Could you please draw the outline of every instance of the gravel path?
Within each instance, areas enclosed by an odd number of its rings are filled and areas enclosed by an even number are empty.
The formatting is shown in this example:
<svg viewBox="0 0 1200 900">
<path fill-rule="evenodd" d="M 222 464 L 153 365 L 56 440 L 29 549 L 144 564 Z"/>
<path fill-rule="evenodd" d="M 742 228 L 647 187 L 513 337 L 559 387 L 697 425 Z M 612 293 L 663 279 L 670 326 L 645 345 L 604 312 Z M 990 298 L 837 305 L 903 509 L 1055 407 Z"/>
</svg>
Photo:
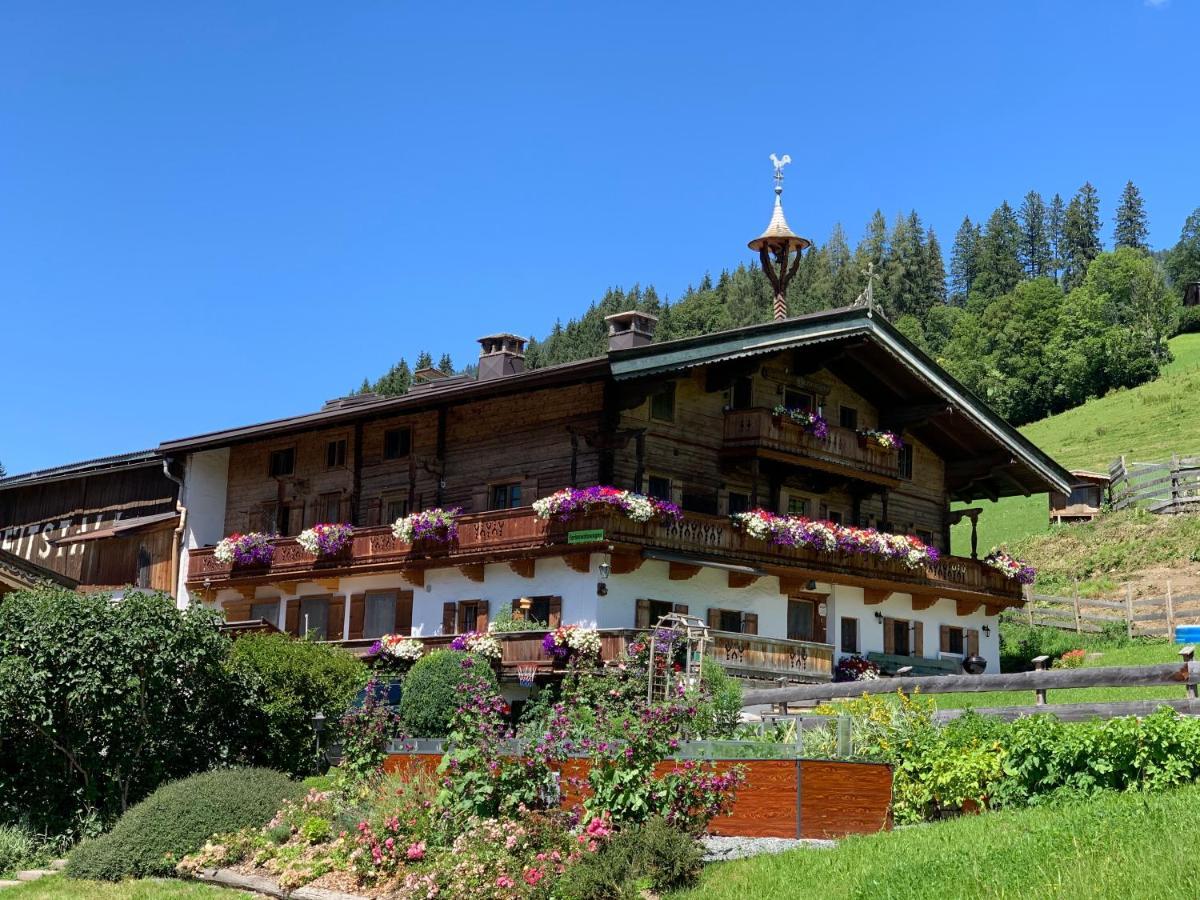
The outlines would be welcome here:
<svg viewBox="0 0 1200 900">
<path fill-rule="evenodd" d="M 700 840 L 705 850 L 704 862 L 717 862 L 749 857 L 769 853 L 777 853 L 799 848 L 830 849 L 836 846 L 836 841 L 812 839 L 792 839 L 761 837 L 728 837 L 706 836 Z"/>
</svg>

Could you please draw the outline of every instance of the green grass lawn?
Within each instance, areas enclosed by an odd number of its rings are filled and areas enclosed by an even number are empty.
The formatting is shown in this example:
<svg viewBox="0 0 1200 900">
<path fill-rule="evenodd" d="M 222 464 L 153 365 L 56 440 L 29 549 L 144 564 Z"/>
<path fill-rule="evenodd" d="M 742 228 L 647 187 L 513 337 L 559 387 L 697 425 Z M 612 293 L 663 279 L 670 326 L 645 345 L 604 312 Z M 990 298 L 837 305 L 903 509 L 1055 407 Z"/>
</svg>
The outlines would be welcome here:
<svg viewBox="0 0 1200 900">
<path fill-rule="evenodd" d="M 1021 427 L 1022 433 L 1068 469 L 1085 469 L 1106 472 L 1110 463 L 1122 454 L 1134 461 L 1164 460 L 1174 453 L 1200 455 L 1200 334 L 1187 334 L 1171 339 L 1170 345 L 1174 358 L 1157 380 L 1132 389 L 1116 391 L 1066 412 Z M 968 505 L 984 508 L 978 524 L 980 552 L 1049 530 L 1047 495 L 1041 494 L 1030 497 L 1004 498 L 997 502 L 981 500 Z M 954 554 L 969 554 L 970 524 L 965 522 L 953 528 L 952 544 Z"/>
<path fill-rule="evenodd" d="M 1157 795 L 1116 794 L 1086 803 L 970 816 L 926 826 L 846 839 L 833 850 L 802 850 L 706 867 L 698 888 L 671 895 L 674 900 L 743 900 L 747 898 L 855 898 L 859 900 L 945 900 L 949 898 L 1132 898 L 1136 900 L 1191 898 L 1200 895 L 1196 863 L 1200 856 L 1200 832 L 1189 826 L 1200 806 L 1200 787 L 1188 787 Z"/>
<path fill-rule="evenodd" d="M 253 900 L 254 894 L 204 884 L 167 879 L 151 879 L 110 883 L 74 880 L 61 876 L 54 876 L 2 891 L 3 900 Z"/>
<path fill-rule="evenodd" d="M 1080 641 L 1078 646 L 1100 653 L 1098 657 L 1087 657 L 1083 667 L 1131 665 L 1145 665 L 1180 661 L 1178 654 L 1179 646 L 1162 641 L 1130 643 L 1122 647 L 1114 647 Z M 1151 699 L 1185 699 L 1185 691 L 1182 686 L 1167 685 L 1163 686 L 1114 688 L 1107 687 L 1048 690 L 1047 699 L 1048 704 L 1121 701 Z M 933 695 L 939 709 L 948 709 L 1005 706 L 1032 706 L 1035 702 L 1034 691 L 1011 691 L 1013 692 L 963 693 Z"/>
</svg>

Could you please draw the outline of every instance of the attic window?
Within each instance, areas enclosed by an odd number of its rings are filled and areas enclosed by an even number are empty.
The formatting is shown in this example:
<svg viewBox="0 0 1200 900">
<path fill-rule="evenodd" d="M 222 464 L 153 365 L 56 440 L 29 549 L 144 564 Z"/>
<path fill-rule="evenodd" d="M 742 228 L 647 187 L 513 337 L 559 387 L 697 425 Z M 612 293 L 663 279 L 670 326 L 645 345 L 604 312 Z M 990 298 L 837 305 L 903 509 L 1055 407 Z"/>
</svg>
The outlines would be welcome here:
<svg viewBox="0 0 1200 900">
<path fill-rule="evenodd" d="M 269 458 L 269 477 L 276 478 L 294 475 L 295 447 L 288 448 L 271 451 Z"/>
<path fill-rule="evenodd" d="M 411 449 L 411 429 L 407 427 L 388 429 L 384 434 L 384 442 L 383 455 L 386 460 L 398 459 L 409 456 Z"/>
</svg>

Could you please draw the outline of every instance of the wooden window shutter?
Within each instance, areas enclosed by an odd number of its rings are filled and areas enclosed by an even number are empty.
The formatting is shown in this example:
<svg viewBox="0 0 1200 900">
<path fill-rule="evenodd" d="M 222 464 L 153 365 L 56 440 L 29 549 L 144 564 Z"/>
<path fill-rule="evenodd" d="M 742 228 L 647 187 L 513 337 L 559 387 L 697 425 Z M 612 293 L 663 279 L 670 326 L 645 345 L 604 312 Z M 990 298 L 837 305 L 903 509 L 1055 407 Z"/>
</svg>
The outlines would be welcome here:
<svg viewBox="0 0 1200 900">
<path fill-rule="evenodd" d="M 548 601 L 548 620 L 547 624 L 549 628 L 558 628 L 562 623 L 562 600 L 561 596 L 551 596 Z"/>
<path fill-rule="evenodd" d="M 966 655 L 970 656 L 979 654 L 979 631 L 976 629 L 964 629 L 964 642 Z"/>
<path fill-rule="evenodd" d="M 299 614 L 301 602 L 301 598 L 291 598 L 286 601 L 285 630 L 290 634 L 294 636 L 299 636 Z"/>
<path fill-rule="evenodd" d="M 675 613 L 684 615 L 688 614 L 689 608 L 687 604 L 677 604 L 679 603 L 673 605 L 673 610 Z"/>
<path fill-rule="evenodd" d="M 365 619 L 365 593 L 359 593 L 350 595 L 350 615 L 348 639 L 355 640 L 363 638 Z"/>
<path fill-rule="evenodd" d="M 635 628 L 650 628 L 650 599 L 636 599 L 635 624 Z"/>
<path fill-rule="evenodd" d="M 250 619 L 251 608 L 252 604 L 248 601 L 239 601 L 235 602 L 227 602 L 223 604 L 223 609 L 226 621 L 244 621 Z"/>
<path fill-rule="evenodd" d="M 395 607 L 394 634 L 410 635 L 412 628 L 413 602 L 413 591 L 399 591 L 396 596 Z"/>
<path fill-rule="evenodd" d="M 720 630 L 720 624 L 721 610 L 718 608 L 712 608 L 710 607 L 707 612 L 707 622 L 709 628 Z"/>
<path fill-rule="evenodd" d="M 345 597 L 341 595 L 331 596 L 328 603 L 327 640 L 341 640 L 344 636 L 344 621 Z"/>
<path fill-rule="evenodd" d="M 742 617 L 742 634 L 758 635 L 758 615 L 754 613 L 744 613 Z"/>
<path fill-rule="evenodd" d="M 913 622 L 913 635 L 912 656 L 921 658 L 924 654 L 923 647 L 923 623 L 919 621 Z"/>
<path fill-rule="evenodd" d="M 940 625 L 940 651 L 944 653 L 950 652 L 950 646 L 949 639 L 950 627 L 947 625 Z"/>
<path fill-rule="evenodd" d="M 884 653 L 890 655 L 895 653 L 895 637 L 894 632 L 895 620 L 890 618 L 885 617 L 883 623 L 883 639 Z"/>
<path fill-rule="evenodd" d="M 457 619 L 453 633 L 465 633 L 473 629 L 468 622 L 468 617 L 472 615 L 473 611 L 472 604 L 468 601 L 463 601 L 457 605 Z"/>
<path fill-rule="evenodd" d="M 442 633 L 446 635 L 451 635 L 456 633 L 457 610 L 457 603 L 452 601 L 443 603 Z"/>
<path fill-rule="evenodd" d="M 488 605 L 486 601 L 479 600 L 475 602 L 475 616 L 473 628 L 476 632 L 486 633 L 488 629 Z"/>
</svg>

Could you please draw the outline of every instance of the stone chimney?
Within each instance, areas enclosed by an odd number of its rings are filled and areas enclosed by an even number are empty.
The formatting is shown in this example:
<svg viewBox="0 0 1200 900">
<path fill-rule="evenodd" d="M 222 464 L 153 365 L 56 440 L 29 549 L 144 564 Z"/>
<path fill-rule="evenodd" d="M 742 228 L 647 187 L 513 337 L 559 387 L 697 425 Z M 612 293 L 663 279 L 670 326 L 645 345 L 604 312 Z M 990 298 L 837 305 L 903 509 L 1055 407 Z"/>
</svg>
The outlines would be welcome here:
<svg viewBox="0 0 1200 900">
<path fill-rule="evenodd" d="M 527 339 L 511 333 L 502 333 L 478 338 L 481 350 L 478 366 L 478 381 L 484 381 L 519 374 L 524 371 L 524 352 Z"/>
<path fill-rule="evenodd" d="M 633 310 L 614 314 L 604 317 L 608 327 L 608 351 L 628 349 L 647 345 L 652 343 L 658 318 L 645 312 Z"/>
</svg>

